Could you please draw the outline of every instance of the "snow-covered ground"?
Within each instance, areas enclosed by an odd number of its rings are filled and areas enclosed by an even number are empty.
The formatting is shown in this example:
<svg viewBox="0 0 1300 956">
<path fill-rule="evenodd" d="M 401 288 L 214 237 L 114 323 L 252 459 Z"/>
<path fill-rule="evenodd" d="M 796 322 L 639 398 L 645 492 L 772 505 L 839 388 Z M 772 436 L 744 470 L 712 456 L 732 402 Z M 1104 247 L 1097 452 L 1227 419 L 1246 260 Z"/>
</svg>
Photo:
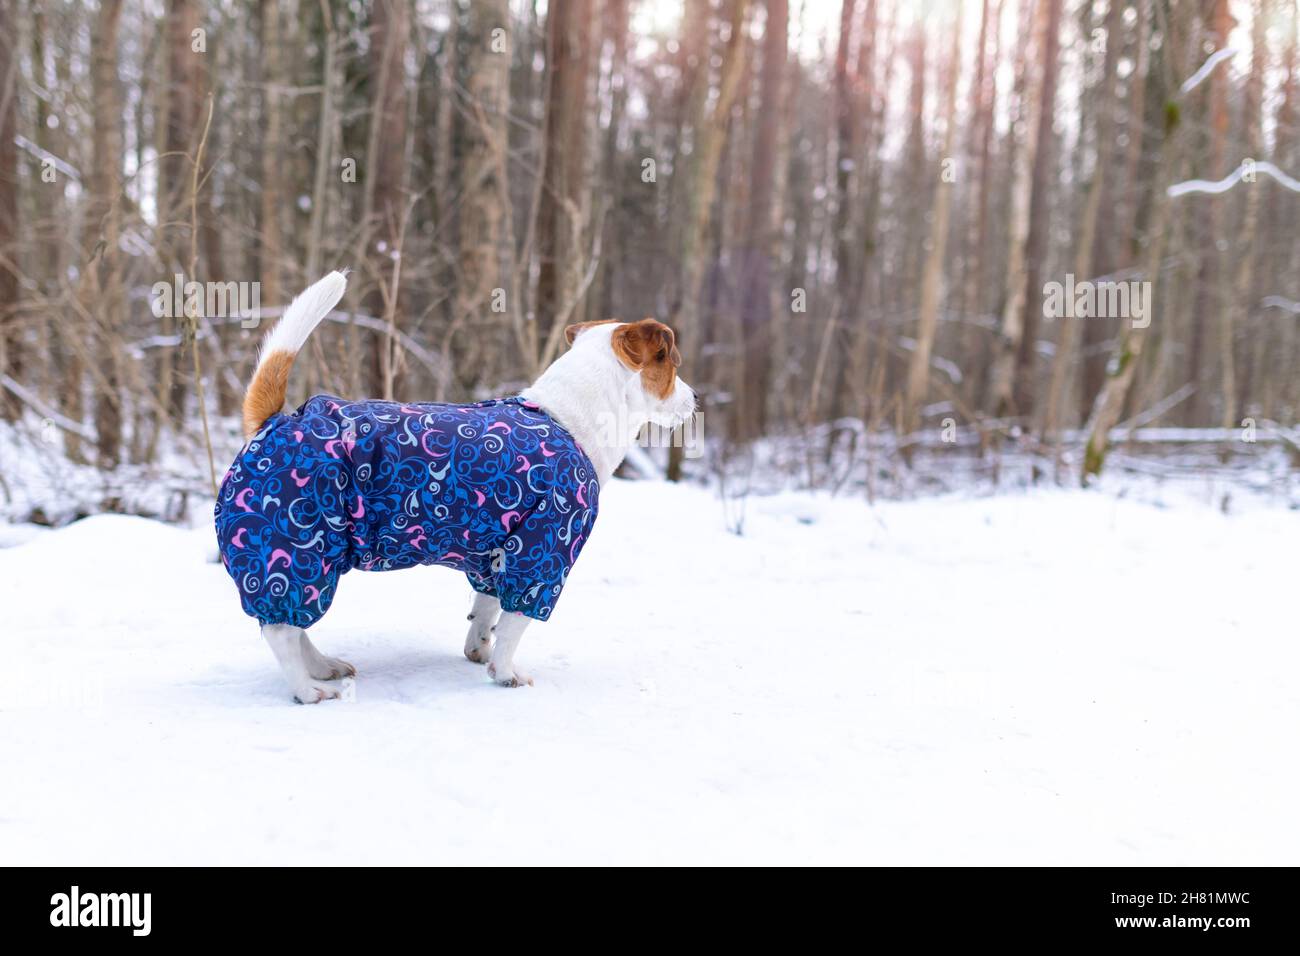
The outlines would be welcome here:
<svg viewBox="0 0 1300 956">
<path fill-rule="evenodd" d="M 0 712 L 0 864 L 666 862 L 1176 864 L 1294 864 L 1300 856 L 1299 798 L 1300 658 L 1294 597 L 1300 512 L 1264 502 L 1234 502 L 1231 515 L 1182 495 L 1050 491 L 879 504 L 790 493 L 747 501 L 743 537 L 726 530 L 739 512 L 698 488 L 618 481 L 602 495 L 600 522 L 550 623 L 531 627 L 516 658 L 537 686 L 504 690 L 461 656 L 470 591 L 458 575 L 438 568 L 346 576 L 331 612 L 312 633 L 317 646 L 358 665 L 356 701 L 297 707 L 216 558 L 211 532 L 120 516 L 91 517 L 54 532 L 13 525 L 0 532 L 0 645 L 6 670 Z"/>
</svg>

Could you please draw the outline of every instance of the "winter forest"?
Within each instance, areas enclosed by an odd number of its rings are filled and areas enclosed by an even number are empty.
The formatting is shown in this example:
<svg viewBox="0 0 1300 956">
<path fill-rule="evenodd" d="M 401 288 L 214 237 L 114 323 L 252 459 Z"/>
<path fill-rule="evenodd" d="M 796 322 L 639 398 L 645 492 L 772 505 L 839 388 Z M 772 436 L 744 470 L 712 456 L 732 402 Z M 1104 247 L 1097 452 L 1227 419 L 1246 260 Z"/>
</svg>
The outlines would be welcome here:
<svg viewBox="0 0 1300 956">
<path fill-rule="evenodd" d="M 1300 506 L 1300 1 L 1251 0 L 0 0 L 0 642 L 7 682 L 0 708 L 0 865 L 457 863 L 1294 864 L 1299 652 L 1291 609 Z M 270 547 L 264 575 L 226 573 L 244 530 L 213 534 L 216 487 L 261 447 L 241 429 L 241 406 L 264 336 L 303 289 L 345 269 L 288 378 L 288 410 L 316 395 L 462 404 L 517 394 L 555 361 L 585 361 L 564 330 L 580 321 L 657 319 L 670 325 L 699 410 L 681 428 L 647 427 L 612 478 L 598 483 L 600 521 L 581 552 L 554 553 L 566 597 L 554 616 L 489 640 L 467 577 L 443 567 L 352 566 L 324 620 L 289 627 L 241 606 L 241 595 L 313 560 L 312 541 Z M 340 528 L 364 529 L 362 500 L 325 491 Z M 284 480 L 250 522 L 302 501 Z M 610 382 L 644 380 L 614 353 L 605 332 Z M 452 468 L 414 468 L 424 494 Z M 509 532 L 516 509 L 482 520 Z"/>
<path fill-rule="evenodd" d="M 0 407 L 6 420 L 0 494 L 11 517 L 58 521 L 44 501 L 21 505 L 24 466 L 81 488 L 81 510 L 165 511 L 207 490 L 238 443 L 233 419 L 263 328 L 296 292 L 333 267 L 352 270 L 348 296 L 312 344 L 290 402 L 319 391 L 413 401 L 469 400 L 518 390 L 564 347 L 562 327 L 584 319 L 657 317 L 675 327 L 702 410 L 692 439 L 665 441 L 638 460 L 642 472 L 894 494 L 952 479 L 1078 484 L 1105 469 L 1111 450 L 1159 469 L 1250 461 L 1294 467 L 1300 359 L 1300 287 L 1297 5 L 1289 0 L 925 0 L 650 0 L 293 2 L 4 0 L 0 63 Z"/>
</svg>

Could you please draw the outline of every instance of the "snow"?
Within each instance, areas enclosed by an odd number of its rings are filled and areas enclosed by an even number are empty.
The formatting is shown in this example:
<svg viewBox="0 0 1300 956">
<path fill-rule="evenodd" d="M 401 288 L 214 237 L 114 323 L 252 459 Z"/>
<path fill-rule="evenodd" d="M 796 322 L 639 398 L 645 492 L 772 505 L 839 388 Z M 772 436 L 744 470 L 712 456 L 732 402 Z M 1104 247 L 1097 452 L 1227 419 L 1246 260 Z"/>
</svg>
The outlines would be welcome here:
<svg viewBox="0 0 1300 956">
<path fill-rule="evenodd" d="M 731 534 L 719 499 L 699 487 L 617 481 L 601 494 L 602 516 L 552 620 L 526 632 L 516 661 L 537 686 L 501 689 L 461 655 L 471 591 L 459 575 L 439 569 L 345 576 L 333 609 L 311 633 L 319 648 L 357 664 L 356 701 L 297 707 L 219 564 L 210 527 L 180 528 L 133 516 L 94 516 L 57 530 L 7 529 L 0 536 L 0 642 L 7 670 L 0 710 L 0 864 L 705 863 L 1028 864 L 1285 864 L 1297 859 L 1295 727 L 1300 726 L 1293 578 L 1300 514 L 1264 497 L 1236 496 L 1229 514 L 1184 492 L 1112 493 L 1055 490 L 879 503 L 790 492 L 747 500 L 743 536 Z"/>
<path fill-rule="evenodd" d="M 1220 180 L 1212 181 L 1197 179 L 1171 184 L 1167 189 L 1167 193 L 1172 199 L 1192 193 L 1222 194 L 1244 179 L 1248 183 L 1255 183 L 1255 178 L 1246 178 L 1253 173 L 1265 173 L 1291 192 L 1300 192 L 1300 182 L 1270 162 L 1246 159 L 1231 173 Z"/>
</svg>

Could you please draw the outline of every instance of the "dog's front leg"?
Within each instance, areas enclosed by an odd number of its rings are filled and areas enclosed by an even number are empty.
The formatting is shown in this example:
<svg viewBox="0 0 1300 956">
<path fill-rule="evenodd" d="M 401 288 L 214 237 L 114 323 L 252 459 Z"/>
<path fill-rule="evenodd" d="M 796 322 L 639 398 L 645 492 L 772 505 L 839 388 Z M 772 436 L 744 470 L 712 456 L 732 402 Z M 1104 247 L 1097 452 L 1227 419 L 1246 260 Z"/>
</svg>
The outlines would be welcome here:
<svg viewBox="0 0 1300 956">
<path fill-rule="evenodd" d="M 494 629 L 495 637 L 488 673 L 496 682 L 505 686 L 514 687 L 533 684 L 532 678 L 518 672 L 513 666 L 513 658 L 523 633 L 529 622 L 530 618 L 515 612 L 507 612 L 502 614 Z"/>
<path fill-rule="evenodd" d="M 470 626 L 464 649 L 465 656 L 474 663 L 487 664 L 490 658 L 490 646 L 493 627 L 497 621 L 501 609 L 499 600 L 494 596 L 477 592 L 468 618 Z"/>
<path fill-rule="evenodd" d="M 354 686 L 351 676 L 356 670 L 344 662 L 322 657 L 310 643 L 303 629 L 285 624 L 267 624 L 262 626 L 262 633 L 281 666 L 295 698 L 300 703 L 309 704 L 328 699 L 349 699 Z M 305 647 L 311 647 L 312 656 L 308 657 Z"/>
</svg>

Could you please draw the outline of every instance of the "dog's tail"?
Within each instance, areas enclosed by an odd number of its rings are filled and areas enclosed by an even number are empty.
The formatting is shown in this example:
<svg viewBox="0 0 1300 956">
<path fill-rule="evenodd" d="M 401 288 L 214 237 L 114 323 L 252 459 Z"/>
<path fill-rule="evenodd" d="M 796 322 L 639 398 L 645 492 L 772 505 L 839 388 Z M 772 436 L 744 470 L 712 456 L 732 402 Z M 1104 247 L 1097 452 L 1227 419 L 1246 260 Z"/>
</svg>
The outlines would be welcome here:
<svg viewBox="0 0 1300 956">
<path fill-rule="evenodd" d="M 347 288 L 344 273 L 334 271 L 318 281 L 296 297 L 266 337 L 261 349 L 257 367 L 244 397 L 242 418 L 245 439 L 250 438 L 270 417 L 282 408 L 286 394 L 288 376 L 298 352 L 317 325 L 338 303 Z"/>
</svg>

